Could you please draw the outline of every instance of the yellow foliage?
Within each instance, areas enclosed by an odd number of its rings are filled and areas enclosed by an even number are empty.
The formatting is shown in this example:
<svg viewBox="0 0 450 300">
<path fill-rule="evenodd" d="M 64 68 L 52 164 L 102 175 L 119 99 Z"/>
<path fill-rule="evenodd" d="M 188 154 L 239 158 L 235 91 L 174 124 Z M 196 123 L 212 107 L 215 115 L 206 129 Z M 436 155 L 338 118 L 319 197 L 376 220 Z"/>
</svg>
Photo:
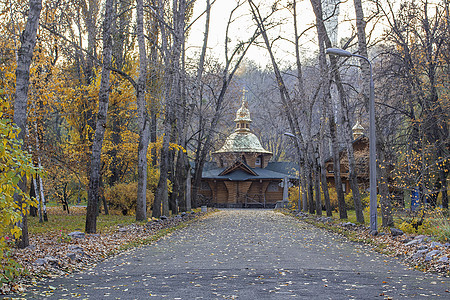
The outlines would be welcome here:
<svg viewBox="0 0 450 300">
<path fill-rule="evenodd" d="M 438 239 L 442 241 L 446 241 L 450 240 L 450 217 L 446 216 L 442 208 L 437 208 L 433 209 L 429 208 L 421 207 L 418 211 L 414 212 L 412 216 L 405 219 L 397 227 L 406 233 L 413 234 L 418 233 L 416 234 L 433 235 Z"/>
<path fill-rule="evenodd" d="M 117 184 L 112 187 L 106 188 L 105 193 L 105 197 L 111 207 L 111 208 L 121 210 L 124 215 L 126 215 L 131 212 L 135 211 L 136 207 L 137 189 L 137 182 L 133 182 L 131 183 L 121 183 Z M 147 189 L 146 196 L 147 204 L 147 208 L 150 208 L 153 204 L 154 196 L 151 190 Z"/>
<path fill-rule="evenodd" d="M 416 233 L 416 231 L 412 224 L 406 221 L 404 221 L 397 227 L 404 232 L 409 234 L 414 233 Z"/>
<path fill-rule="evenodd" d="M 17 239 L 21 236 L 21 229 L 15 225 L 22 220 L 22 215 L 26 215 L 29 205 L 36 206 L 35 199 L 31 199 L 27 193 L 23 193 L 19 187 L 19 181 L 24 176 L 30 177 L 37 173 L 38 169 L 34 168 L 30 155 L 21 149 L 22 141 L 17 139 L 19 129 L 13 125 L 9 119 L 2 118 L 4 109 L 5 103 L 0 103 L 0 140 L 2 141 L 0 144 L 0 236 L 4 237 L 11 236 Z M 3 258 L 3 254 L 6 247 L 5 239 L 0 240 L 0 259 Z M 14 199 L 15 192 L 19 194 L 24 202 L 20 206 Z"/>
<path fill-rule="evenodd" d="M 292 209 L 298 209 L 299 190 L 299 188 L 297 187 L 290 187 L 289 190 L 289 194 L 288 198 L 289 200 L 289 204 Z"/>
</svg>

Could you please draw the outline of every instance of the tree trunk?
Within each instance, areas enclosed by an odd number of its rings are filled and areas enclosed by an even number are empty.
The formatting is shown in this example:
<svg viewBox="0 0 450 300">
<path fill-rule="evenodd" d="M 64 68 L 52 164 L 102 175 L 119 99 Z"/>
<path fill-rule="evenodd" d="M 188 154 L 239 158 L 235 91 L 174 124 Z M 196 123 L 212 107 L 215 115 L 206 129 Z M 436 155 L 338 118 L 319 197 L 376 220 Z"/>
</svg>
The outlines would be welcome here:
<svg viewBox="0 0 450 300">
<path fill-rule="evenodd" d="M 381 135 L 377 135 L 377 152 L 378 156 L 377 163 L 377 173 L 378 187 L 381 198 L 380 203 L 382 218 L 382 227 L 389 227 L 394 226 L 394 223 L 392 215 L 392 206 L 388 183 L 388 175 L 386 163 L 385 148 L 385 143 L 383 138 Z"/>
<path fill-rule="evenodd" d="M 48 217 L 46 207 L 46 199 L 44 193 L 44 189 L 43 185 L 42 178 L 43 177 L 39 176 L 39 185 L 40 199 L 42 203 L 42 213 L 43 221 L 46 222 L 48 221 Z M 41 161 L 40 163 L 40 158 L 38 158 L 38 164 L 39 168 L 42 168 Z"/>
<path fill-rule="evenodd" d="M 331 42 L 326 31 L 323 19 L 321 1 L 319 0 L 310 0 L 316 17 L 316 25 L 318 34 L 319 48 L 319 60 L 321 72 L 321 76 L 323 80 L 324 101 L 323 102 L 329 118 L 329 127 L 332 144 L 333 167 L 334 173 L 335 184 L 338 200 L 340 219 L 347 219 L 347 211 L 345 203 L 340 172 L 340 159 L 338 142 L 336 130 L 337 130 L 334 114 L 332 107 L 330 89 L 331 86 L 330 81 L 330 73 L 326 63 L 325 50 L 325 45 L 331 48 Z M 336 60 L 332 56 L 329 60 Z"/>
<path fill-rule="evenodd" d="M 39 203 L 39 200 L 37 192 L 36 194 L 35 179 L 33 175 L 33 179 L 31 182 L 30 192 L 29 195 L 31 199 L 35 198 L 37 203 Z M 33 206 L 31 206 L 30 209 L 30 216 L 35 217 L 37 217 L 38 213 L 38 211 L 37 207 Z"/>
<path fill-rule="evenodd" d="M 439 171 L 439 173 L 441 184 L 442 202 L 442 206 L 444 209 L 448 209 L 448 203 L 447 184 L 447 176 L 442 167 Z"/>
<path fill-rule="evenodd" d="M 321 194 L 320 191 L 320 176 L 321 176 L 320 172 L 320 168 L 318 163 L 318 159 L 319 158 L 315 159 L 314 168 L 314 174 L 315 180 L 314 185 L 315 189 L 316 211 L 316 215 L 321 216 L 322 214 Z"/>
<path fill-rule="evenodd" d="M 36 42 L 37 31 L 39 23 L 39 19 L 42 6 L 42 0 L 30 0 L 29 3 L 28 19 L 21 37 L 21 45 L 18 51 L 17 57 L 16 78 L 16 88 L 14 106 L 14 111 L 13 122 L 19 127 L 20 131 L 18 135 L 18 139 L 23 141 L 22 148 L 25 152 L 26 148 L 25 143 L 25 137 L 27 117 L 27 112 L 28 92 L 30 72 L 30 67 Z M 22 236 L 17 242 L 17 248 L 26 248 L 29 244 L 26 209 L 21 211 L 21 212 L 23 219 L 19 226 L 22 230 Z M 27 188 L 26 180 L 26 176 L 23 176 L 19 184 L 20 189 L 25 193 Z M 22 197 L 16 193 L 14 197 L 19 206 L 22 207 Z"/>
<path fill-rule="evenodd" d="M 138 185 L 136 211 L 136 221 L 143 221 L 147 219 L 146 210 L 147 172 L 147 155 L 149 140 L 149 125 L 148 115 L 146 109 L 146 102 L 145 95 L 146 91 L 147 63 L 147 56 L 145 44 L 144 29 L 144 15 L 143 0 L 137 0 L 137 19 L 137 35 L 139 50 L 139 75 L 136 89 L 138 112 L 139 139 L 138 154 Z"/>
<path fill-rule="evenodd" d="M 178 153 L 176 173 L 174 188 L 174 193 L 176 197 L 176 203 L 181 211 L 186 211 L 187 207 L 186 201 L 186 181 L 188 177 L 189 167 L 189 163 L 187 155 L 184 151 L 179 151 Z"/>
<path fill-rule="evenodd" d="M 324 159 L 322 160 L 321 158 L 321 168 L 320 166 L 321 172 L 321 185 L 324 196 L 324 199 L 327 217 L 331 217 L 332 215 L 332 211 L 331 206 L 330 199 L 327 182 L 326 172 Z"/>
<path fill-rule="evenodd" d="M 367 48 L 366 36 L 365 31 L 366 23 L 364 19 L 364 14 L 361 0 L 354 0 L 355 13 L 356 17 L 356 24 L 358 40 L 358 51 L 360 56 L 368 57 Z M 370 67 L 367 61 L 363 59 L 360 59 L 360 63 L 362 72 L 363 80 L 362 79 L 363 85 L 363 91 L 362 95 L 364 96 L 364 102 L 368 112 L 369 102 L 369 93 L 370 71 Z"/>
<path fill-rule="evenodd" d="M 352 192 L 355 209 L 356 219 L 358 223 L 364 224 L 364 219 L 363 210 L 359 188 L 357 178 L 357 174 L 354 155 L 353 146 L 353 138 L 352 127 L 349 120 L 348 114 L 349 110 L 347 102 L 346 95 L 341 79 L 340 75 L 338 71 L 338 67 L 333 59 L 331 66 L 334 76 L 336 85 L 338 90 L 341 107 L 341 116 L 342 120 L 343 134 L 347 152 L 350 185 Z"/>
<path fill-rule="evenodd" d="M 307 170 L 307 182 L 308 200 L 308 207 L 310 215 L 315 213 L 315 209 L 313 187 L 313 167 L 311 161 L 308 161 L 307 164 L 308 165 Z"/>
<path fill-rule="evenodd" d="M 83 59 L 84 61 L 83 67 L 84 75 L 84 84 L 87 86 L 91 85 L 95 80 L 95 75 L 94 62 L 97 58 L 97 35 L 98 31 L 97 20 L 99 13 L 99 0 L 80 0 L 80 4 L 82 11 L 82 15 L 84 19 L 85 29 L 87 33 L 87 52 Z M 95 136 L 96 124 L 96 115 L 94 110 L 96 98 L 94 97 L 90 97 L 87 93 L 84 95 L 83 114 L 82 118 L 88 130 L 81 132 L 81 136 L 86 135 L 86 141 L 90 154 L 93 150 L 93 145 Z M 90 170 L 92 165 L 87 159 L 87 170 Z M 81 44 L 81 38 L 80 40 L 80 46 Z"/>
<path fill-rule="evenodd" d="M 263 20 L 256 5 L 250 0 L 248 1 L 253 17 L 253 19 L 257 24 L 259 31 L 262 36 L 272 64 L 274 71 L 284 110 L 285 116 L 287 117 L 291 131 L 296 136 L 295 141 L 296 146 L 300 159 L 299 158 L 300 163 L 299 168 L 301 168 L 300 174 L 302 174 L 302 181 L 304 181 L 303 206 L 305 212 L 307 208 L 306 205 L 308 197 L 305 195 L 309 194 L 310 176 L 306 170 L 308 168 L 308 154 L 302 155 L 300 149 L 307 149 L 303 138 L 301 132 L 297 117 L 294 111 L 295 107 L 285 84 L 278 65 L 273 54 L 272 47 L 267 34 Z"/>
<path fill-rule="evenodd" d="M 160 201 L 162 208 L 161 214 L 169 216 L 169 205 L 167 181 L 169 178 L 169 172 L 170 166 L 173 162 L 170 158 L 169 144 L 173 134 L 173 127 L 176 123 L 175 114 L 175 107 L 181 98 L 181 74 L 180 61 L 182 57 L 182 51 L 185 40 L 185 34 L 186 0 L 173 0 L 173 19 L 174 27 L 173 42 L 170 50 L 166 49 L 165 61 L 168 68 L 166 71 L 165 82 L 165 112 L 163 124 L 164 131 L 163 144 L 161 150 L 160 175 L 155 197 L 155 201 Z"/>
<path fill-rule="evenodd" d="M 105 16 L 103 26 L 103 63 L 99 94 L 99 107 L 97 116 L 97 120 L 92 148 L 91 164 L 89 182 L 88 198 L 85 229 L 86 233 L 96 233 L 96 220 L 98 211 L 99 189 L 99 185 L 101 161 L 101 153 L 106 125 L 109 97 L 110 71 L 112 51 L 112 44 L 111 31 L 113 15 L 113 0 L 106 0 L 105 7 Z"/>
<path fill-rule="evenodd" d="M 332 211 L 329 194 L 327 180 L 325 164 L 325 153 L 324 149 L 328 139 L 325 138 L 325 129 L 327 125 L 327 115 L 326 111 L 322 108 L 321 129 L 319 135 L 319 155 L 320 161 L 319 159 L 321 178 L 321 185 L 324 196 L 324 200 L 326 211 L 327 217 L 332 217 Z"/>
</svg>

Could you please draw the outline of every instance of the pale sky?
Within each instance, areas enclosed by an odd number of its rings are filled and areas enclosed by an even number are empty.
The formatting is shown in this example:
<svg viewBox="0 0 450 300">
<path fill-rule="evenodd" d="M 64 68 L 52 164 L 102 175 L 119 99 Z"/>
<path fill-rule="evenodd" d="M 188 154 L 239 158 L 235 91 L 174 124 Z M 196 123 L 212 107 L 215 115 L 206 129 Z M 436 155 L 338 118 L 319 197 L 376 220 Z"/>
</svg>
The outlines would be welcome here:
<svg viewBox="0 0 450 300">
<path fill-rule="evenodd" d="M 223 63 L 225 31 L 230 12 L 236 5 L 236 0 L 216 0 L 211 10 L 210 32 L 208 42 L 209 54 L 219 58 Z M 249 12 L 249 6 L 246 2 L 234 14 L 235 18 L 240 16 L 230 27 L 230 36 L 233 42 L 238 39 L 247 40 L 252 34 L 254 29 Z M 314 24 L 315 18 L 309 1 L 304 0 L 297 3 L 298 22 L 299 32 L 300 33 L 309 27 Z M 202 45 L 204 28 L 205 17 L 203 15 L 193 26 L 187 44 L 189 48 L 188 51 L 199 51 L 199 47 Z M 276 13 L 279 19 L 285 18 L 280 27 L 270 31 L 272 37 L 279 35 L 290 38 L 293 36 L 293 26 L 292 15 L 286 11 Z M 285 64 L 292 63 L 295 57 L 293 44 L 285 41 L 278 41 L 275 45 L 276 56 L 278 60 Z M 300 39 L 301 51 L 306 58 L 317 49 L 316 44 L 316 40 L 315 29 L 310 29 L 308 33 Z M 260 47 L 252 46 L 247 54 L 247 58 L 254 61 L 263 68 L 270 63 L 266 49 Z M 340 22 L 351 17 L 352 18 L 353 1 L 341 4 L 341 9 Z M 206 8 L 206 0 L 198 0 L 194 9 L 194 19 Z M 340 25 L 339 32 L 345 32 L 349 25 L 348 23 Z M 267 4 L 267 1 L 261 0 Z"/>
</svg>

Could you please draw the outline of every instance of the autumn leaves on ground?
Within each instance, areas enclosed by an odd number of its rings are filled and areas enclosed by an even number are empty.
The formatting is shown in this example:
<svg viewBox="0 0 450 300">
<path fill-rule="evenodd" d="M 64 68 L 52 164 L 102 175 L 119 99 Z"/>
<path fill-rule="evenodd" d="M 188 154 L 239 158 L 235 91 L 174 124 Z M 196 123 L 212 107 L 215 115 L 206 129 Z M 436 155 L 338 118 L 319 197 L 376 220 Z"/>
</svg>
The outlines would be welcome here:
<svg viewBox="0 0 450 300">
<path fill-rule="evenodd" d="M 3 266 L 4 273 L 2 278 L 3 286 L 0 286 L 0 293 L 23 292 L 27 286 L 32 286 L 42 278 L 60 276 L 64 276 L 75 271 L 79 271 L 92 266 L 106 258 L 131 248 L 150 243 L 175 230 L 184 227 L 191 221 L 205 214 L 200 212 L 185 213 L 169 218 L 136 223 L 134 216 L 123 216 L 122 214 L 100 215 L 98 219 L 98 233 L 87 235 L 81 232 L 83 227 L 86 211 L 85 207 L 72 207 L 70 216 L 60 206 L 49 209 L 49 222 L 39 223 L 37 218 L 30 218 L 30 245 L 24 249 L 12 249 L 6 253 L 10 257 Z M 5 272 L 5 267 L 12 269 L 10 273 Z M 10 258 L 14 258 L 14 264 Z"/>
</svg>

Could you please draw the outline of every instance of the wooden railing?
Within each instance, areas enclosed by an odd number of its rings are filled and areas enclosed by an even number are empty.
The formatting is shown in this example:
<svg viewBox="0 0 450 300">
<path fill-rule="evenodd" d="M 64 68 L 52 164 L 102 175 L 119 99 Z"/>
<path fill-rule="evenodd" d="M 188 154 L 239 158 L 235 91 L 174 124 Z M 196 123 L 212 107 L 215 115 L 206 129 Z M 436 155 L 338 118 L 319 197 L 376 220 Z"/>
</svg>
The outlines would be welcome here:
<svg viewBox="0 0 450 300">
<path fill-rule="evenodd" d="M 249 207 L 260 207 L 264 208 L 266 207 L 266 203 L 265 194 L 245 194 L 244 197 L 244 207 L 248 208 Z"/>
</svg>

